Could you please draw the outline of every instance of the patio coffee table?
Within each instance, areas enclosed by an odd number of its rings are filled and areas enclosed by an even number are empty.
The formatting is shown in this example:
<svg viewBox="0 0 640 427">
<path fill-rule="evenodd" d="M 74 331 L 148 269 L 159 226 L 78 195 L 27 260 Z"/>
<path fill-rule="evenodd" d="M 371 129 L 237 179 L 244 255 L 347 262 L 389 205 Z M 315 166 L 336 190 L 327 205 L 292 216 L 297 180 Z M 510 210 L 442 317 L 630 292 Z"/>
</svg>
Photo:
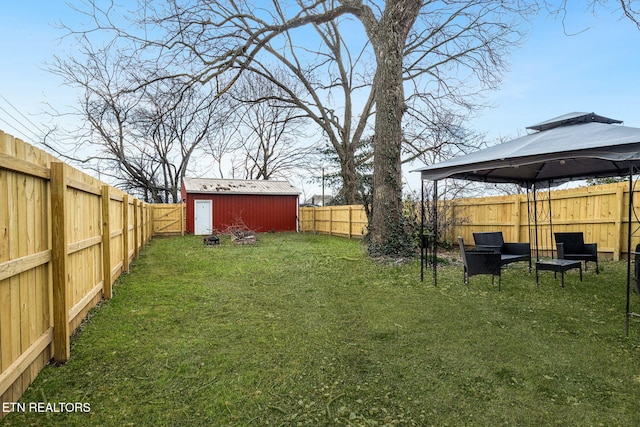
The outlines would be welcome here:
<svg viewBox="0 0 640 427">
<path fill-rule="evenodd" d="M 550 259 L 546 260 L 536 261 L 536 286 L 539 286 L 538 273 L 540 271 L 553 271 L 554 273 L 561 272 L 561 282 L 563 288 L 564 286 L 564 272 L 571 269 L 575 268 L 579 269 L 580 273 L 580 281 L 582 281 L 582 266 L 581 261 L 577 260 L 555 259 Z"/>
</svg>

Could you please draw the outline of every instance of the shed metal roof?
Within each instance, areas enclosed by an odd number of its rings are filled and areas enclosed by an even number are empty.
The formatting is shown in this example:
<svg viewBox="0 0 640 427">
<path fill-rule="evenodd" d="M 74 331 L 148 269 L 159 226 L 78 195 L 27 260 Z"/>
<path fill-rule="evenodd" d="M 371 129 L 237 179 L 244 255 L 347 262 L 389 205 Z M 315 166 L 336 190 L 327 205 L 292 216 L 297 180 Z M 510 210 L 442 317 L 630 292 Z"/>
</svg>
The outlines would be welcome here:
<svg viewBox="0 0 640 427">
<path fill-rule="evenodd" d="M 286 180 L 246 180 L 224 179 L 194 178 L 183 178 L 183 185 L 187 193 L 212 194 L 260 195 L 298 195 L 301 193 Z"/>
</svg>

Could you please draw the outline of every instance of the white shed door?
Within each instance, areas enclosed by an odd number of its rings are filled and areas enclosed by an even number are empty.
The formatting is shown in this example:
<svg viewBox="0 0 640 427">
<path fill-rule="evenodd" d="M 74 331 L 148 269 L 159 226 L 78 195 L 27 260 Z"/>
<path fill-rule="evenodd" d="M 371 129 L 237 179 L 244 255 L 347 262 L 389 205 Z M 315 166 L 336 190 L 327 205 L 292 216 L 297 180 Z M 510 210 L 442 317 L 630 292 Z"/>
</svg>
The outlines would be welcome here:
<svg viewBox="0 0 640 427">
<path fill-rule="evenodd" d="M 194 234 L 201 235 L 212 234 L 212 200 L 195 200 Z"/>
</svg>

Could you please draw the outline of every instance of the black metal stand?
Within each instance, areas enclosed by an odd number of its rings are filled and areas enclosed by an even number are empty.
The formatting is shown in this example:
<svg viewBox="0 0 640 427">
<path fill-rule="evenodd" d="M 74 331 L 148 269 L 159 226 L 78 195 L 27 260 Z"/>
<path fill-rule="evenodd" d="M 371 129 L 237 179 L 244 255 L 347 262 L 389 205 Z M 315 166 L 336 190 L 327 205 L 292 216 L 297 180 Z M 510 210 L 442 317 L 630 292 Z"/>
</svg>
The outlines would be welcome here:
<svg viewBox="0 0 640 427">
<path fill-rule="evenodd" d="M 425 265 L 428 269 L 428 267 L 435 268 L 435 243 L 434 234 L 430 232 L 423 232 L 421 240 L 421 280 L 423 280 L 423 276 Z"/>
<path fill-rule="evenodd" d="M 434 181 L 434 187 L 432 205 L 430 211 L 428 224 L 425 224 L 426 220 L 425 198 L 424 181 L 422 181 L 421 190 L 421 235 L 420 239 L 421 255 L 421 267 L 420 280 L 424 281 L 424 267 L 430 265 L 433 271 L 433 284 L 437 286 L 437 224 L 437 181 Z"/>
<path fill-rule="evenodd" d="M 632 251 L 632 236 L 639 231 L 640 227 L 636 227 L 636 229 L 632 231 L 632 217 L 635 216 L 635 211 L 633 202 L 634 190 L 633 176 L 634 168 L 632 164 L 629 169 L 629 188 L 628 217 L 627 250 L 628 254 L 627 265 L 626 305 L 626 318 L 625 325 L 626 335 L 629 336 L 630 322 L 631 318 L 640 317 L 640 313 L 631 312 L 631 283 L 632 279 L 631 264 L 632 255 L 636 254 L 638 251 Z M 636 273 L 634 275 L 634 280 L 640 280 Z M 637 265 L 634 271 L 638 271 Z"/>
</svg>

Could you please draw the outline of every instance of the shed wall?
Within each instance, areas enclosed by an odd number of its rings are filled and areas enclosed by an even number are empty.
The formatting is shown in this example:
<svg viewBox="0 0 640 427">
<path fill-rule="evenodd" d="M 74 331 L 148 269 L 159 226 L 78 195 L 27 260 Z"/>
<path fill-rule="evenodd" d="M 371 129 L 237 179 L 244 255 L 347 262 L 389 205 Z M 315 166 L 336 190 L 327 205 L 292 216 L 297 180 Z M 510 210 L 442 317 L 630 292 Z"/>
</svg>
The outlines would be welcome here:
<svg viewBox="0 0 640 427">
<path fill-rule="evenodd" d="M 194 200 L 211 200 L 213 205 L 213 229 L 219 231 L 242 222 L 250 229 L 258 232 L 279 231 L 297 231 L 297 212 L 298 196 L 260 195 L 241 195 L 197 194 L 187 194 L 187 231 L 192 234 L 195 228 L 194 219 Z"/>
</svg>

